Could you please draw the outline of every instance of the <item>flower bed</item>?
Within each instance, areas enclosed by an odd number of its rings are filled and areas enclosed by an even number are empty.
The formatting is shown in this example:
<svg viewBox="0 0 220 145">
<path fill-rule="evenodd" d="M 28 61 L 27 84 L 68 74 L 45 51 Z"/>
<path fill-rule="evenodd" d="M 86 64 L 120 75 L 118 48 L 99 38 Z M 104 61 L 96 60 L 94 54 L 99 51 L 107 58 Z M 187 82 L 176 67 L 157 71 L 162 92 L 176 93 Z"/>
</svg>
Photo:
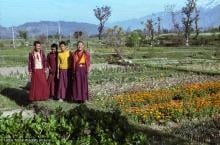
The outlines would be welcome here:
<svg viewBox="0 0 220 145">
<path fill-rule="evenodd" d="M 190 119 L 203 117 L 207 116 L 211 116 L 220 113 L 220 82 L 208 82 L 202 83 L 190 84 L 167 89 L 162 89 L 154 90 L 146 92 L 139 92 L 127 93 L 117 96 L 113 96 L 117 103 L 117 106 L 125 113 L 133 117 L 142 123 L 146 123 L 166 121 L 179 121 L 182 119 Z"/>
</svg>

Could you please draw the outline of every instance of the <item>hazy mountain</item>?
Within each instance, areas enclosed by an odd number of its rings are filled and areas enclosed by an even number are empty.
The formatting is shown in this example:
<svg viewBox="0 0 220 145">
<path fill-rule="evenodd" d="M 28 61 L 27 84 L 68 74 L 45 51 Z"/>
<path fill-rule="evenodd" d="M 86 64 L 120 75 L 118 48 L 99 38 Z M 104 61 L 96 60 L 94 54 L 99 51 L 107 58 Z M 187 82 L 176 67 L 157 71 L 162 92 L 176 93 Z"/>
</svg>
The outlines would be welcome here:
<svg viewBox="0 0 220 145">
<path fill-rule="evenodd" d="M 69 22 L 61 21 L 58 23 L 59 22 L 47 21 L 41 21 L 39 22 L 29 22 L 22 25 L 20 25 L 16 27 L 14 27 L 15 33 L 15 35 L 17 35 L 19 30 L 23 30 L 27 31 L 29 36 L 35 36 L 43 34 L 46 35 L 56 34 L 58 32 L 59 26 L 60 25 L 61 34 L 65 36 L 69 36 L 71 32 L 72 35 L 75 31 L 82 31 L 89 35 L 92 35 L 97 34 L 97 25 L 87 23 Z M 12 29 L 10 28 L 5 28 L 0 26 L 0 36 L 6 38 L 11 38 L 12 34 Z"/>
<path fill-rule="evenodd" d="M 0 26 L 0 38 L 4 38 L 7 37 L 8 33 L 7 35 L 7 29 L 4 27 Z"/>
<path fill-rule="evenodd" d="M 205 8 L 206 9 L 210 9 L 216 7 L 218 5 L 220 5 L 220 0 L 198 0 L 198 2 L 197 2 L 199 7 Z"/>
<path fill-rule="evenodd" d="M 198 0 L 198 6 L 200 11 L 200 15 L 199 26 L 204 29 L 209 28 L 216 27 L 220 26 L 220 0 Z M 146 22 L 147 19 L 151 19 L 152 18 L 155 22 L 158 16 L 159 17 L 161 18 L 161 28 L 165 28 L 168 29 L 172 28 L 171 17 L 167 12 L 157 12 L 159 13 L 154 13 L 154 14 L 128 20 L 111 23 L 106 25 L 106 27 L 112 27 L 116 25 L 122 26 L 125 30 L 130 29 L 130 30 L 139 29 L 143 29 L 144 25 L 140 23 L 142 22 Z M 15 35 L 17 35 L 19 30 L 23 30 L 27 31 L 29 36 L 36 36 L 41 34 L 48 35 L 54 34 L 58 32 L 58 22 L 48 21 L 41 21 L 39 22 L 31 22 L 15 27 L 14 26 Z M 88 34 L 89 35 L 93 35 L 97 34 L 97 25 L 86 23 L 72 22 L 68 22 L 60 21 L 59 24 L 60 24 L 61 34 L 67 36 L 68 36 L 76 31 L 82 31 Z M 12 36 L 12 30 L 13 29 L 0 26 L 0 37 L 7 38 L 11 38 Z M 180 9 L 177 13 L 176 19 L 180 24 L 182 17 L 181 11 Z"/>
<path fill-rule="evenodd" d="M 198 2 L 198 6 L 200 11 L 200 15 L 199 26 L 204 29 L 220 26 L 220 0 L 199 0 Z M 134 29 L 143 29 L 144 27 L 144 25 L 140 23 L 142 22 L 146 22 L 147 19 L 151 19 L 151 18 L 156 21 L 157 17 L 159 17 L 162 19 L 161 22 L 161 27 L 164 28 L 169 29 L 172 27 L 171 16 L 166 12 L 161 12 L 157 13 L 153 13 L 155 14 L 145 16 L 137 19 L 133 19 L 122 21 L 112 23 L 108 24 L 108 27 L 112 27 L 116 25 L 123 27 L 125 30 L 129 28 L 129 29 L 133 30 Z M 181 11 L 180 9 L 178 12 L 177 10 L 177 14 L 176 18 L 179 23 L 181 23 L 182 16 Z"/>
</svg>

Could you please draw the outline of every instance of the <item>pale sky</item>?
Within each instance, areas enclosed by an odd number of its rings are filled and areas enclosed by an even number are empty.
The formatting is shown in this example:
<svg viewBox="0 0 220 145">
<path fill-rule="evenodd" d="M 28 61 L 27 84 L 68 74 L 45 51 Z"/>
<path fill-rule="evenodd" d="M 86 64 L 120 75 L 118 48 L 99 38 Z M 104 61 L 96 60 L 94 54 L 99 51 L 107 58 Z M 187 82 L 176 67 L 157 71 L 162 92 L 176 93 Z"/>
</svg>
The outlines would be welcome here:
<svg viewBox="0 0 220 145">
<path fill-rule="evenodd" d="M 58 20 L 67 21 L 86 22 L 96 24 L 98 24 L 98 22 L 94 15 L 93 9 L 97 6 L 101 6 L 106 5 L 110 6 L 112 10 L 112 15 L 109 20 L 109 23 L 117 21 L 125 20 L 129 19 L 142 17 L 154 13 L 164 11 L 166 4 L 172 4 L 176 5 L 176 9 L 180 9 L 184 4 L 186 0 L 0 0 L 0 25 L 5 26 L 16 26 L 22 24 L 26 22 L 35 22 L 44 20 L 55 21 L 60 21 Z"/>
</svg>

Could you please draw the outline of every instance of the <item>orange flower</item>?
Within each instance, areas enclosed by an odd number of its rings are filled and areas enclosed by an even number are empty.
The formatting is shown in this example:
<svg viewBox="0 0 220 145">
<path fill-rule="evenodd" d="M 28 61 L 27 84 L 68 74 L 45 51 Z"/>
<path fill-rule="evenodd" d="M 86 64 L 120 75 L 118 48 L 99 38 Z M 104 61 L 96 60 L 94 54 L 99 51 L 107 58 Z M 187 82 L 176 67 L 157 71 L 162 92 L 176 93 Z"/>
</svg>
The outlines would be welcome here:
<svg viewBox="0 0 220 145">
<path fill-rule="evenodd" d="M 206 83 L 201 83 L 189 84 L 182 86 L 177 87 L 168 89 L 158 89 L 145 92 L 137 92 L 127 93 L 113 97 L 116 101 L 119 107 L 126 113 L 135 115 L 140 117 L 144 119 L 151 118 L 155 118 L 155 120 L 165 119 L 166 118 L 171 118 L 171 116 L 175 117 L 175 113 L 183 113 L 191 110 L 192 113 L 199 111 L 200 112 L 204 110 L 204 108 L 210 108 L 220 109 L 220 82 L 204 82 Z M 174 100 L 173 97 L 178 93 L 181 97 Z M 198 97 L 193 96 L 193 94 L 199 94 Z"/>
</svg>

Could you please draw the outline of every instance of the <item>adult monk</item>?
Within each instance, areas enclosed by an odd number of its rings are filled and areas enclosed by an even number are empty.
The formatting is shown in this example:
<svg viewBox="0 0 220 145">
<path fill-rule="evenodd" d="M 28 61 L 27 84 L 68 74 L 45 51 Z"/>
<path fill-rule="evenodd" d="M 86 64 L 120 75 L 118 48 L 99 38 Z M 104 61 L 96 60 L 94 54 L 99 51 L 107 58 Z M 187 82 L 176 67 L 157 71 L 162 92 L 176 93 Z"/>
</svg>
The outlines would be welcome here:
<svg viewBox="0 0 220 145">
<path fill-rule="evenodd" d="M 47 58 L 47 62 L 49 70 L 49 75 L 47 80 L 50 94 L 49 95 L 50 98 L 52 99 L 56 99 L 57 95 L 58 82 L 57 75 L 57 64 L 58 66 L 57 61 L 58 49 L 58 45 L 54 43 L 54 44 L 51 45 L 51 52 L 48 53 Z"/>
<path fill-rule="evenodd" d="M 89 100 L 88 87 L 88 74 L 90 67 L 90 55 L 88 51 L 86 50 L 85 49 L 84 43 L 82 41 L 78 41 L 77 44 L 77 49 L 74 53 L 73 51 L 72 59 L 73 77 L 73 99 L 78 102 L 80 103 L 84 103 L 87 100 Z"/>
<path fill-rule="evenodd" d="M 67 49 L 66 44 L 64 41 L 61 41 L 59 44 L 59 46 L 61 50 L 58 54 L 58 66 L 57 70 L 58 70 L 57 76 L 59 80 L 58 91 L 57 96 L 60 102 L 63 102 L 63 100 L 67 100 L 71 97 L 72 93 L 71 94 L 72 90 L 71 79 L 72 78 L 71 67 L 71 52 Z"/>
<path fill-rule="evenodd" d="M 31 78 L 31 84 L 29 96 L 29 100 L 32 101 L 40 101 L 47 100 L 49 95 L 49 92 L 46 77 L 46 67 L 47 59 L 46 59 L 44 51 L 41 48 L 41 44 L 39 41 L 35 41 L 33 50 L 29 53 L 28 66 L 29 75 Z"/>
</svg>

